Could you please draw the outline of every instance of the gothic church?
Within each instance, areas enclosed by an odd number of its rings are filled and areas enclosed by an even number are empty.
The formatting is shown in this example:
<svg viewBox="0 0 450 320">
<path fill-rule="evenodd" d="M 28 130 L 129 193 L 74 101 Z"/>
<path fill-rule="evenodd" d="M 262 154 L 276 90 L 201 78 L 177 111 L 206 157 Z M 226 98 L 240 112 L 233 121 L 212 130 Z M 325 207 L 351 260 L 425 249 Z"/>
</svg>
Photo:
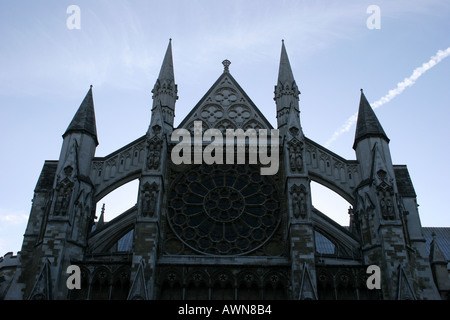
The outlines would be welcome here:
<svg viewBox="0 0 450 320">
<path fill-rule="evenodd" d="M 362 91 L 354 143 L 357 160 L 348 160 L 332 152 L 304 135 L 301 127 L 299 100 L 300 92 L 293 75 L 285 46 L 283 41 L 274 98 L 279 132 L 279 171 L 274 175 L 260 175 L 261 164 L 175 164 L 171 159 L 171 151 L 177 142 L 171 141 L 177 96 L 172 56 L 172 45 L 170 41 L 154 88 L 150 124 L 145 135 L 106 156 L 100 157 L 95 154 L 98 143 L 92 85 L 64 134 L 59 160 L 46 160 L 34 191 L 32 206 L 21 250 L 17 256 L 7 255 L 0 260 L 0 299 L 100 300 L 129 299 L 204 299 L 208 300 L 239 299 L 446 299 L 450 288 L 446 256 L 435 239 L 427 242 L 425 228 L 421 227 L 414 189 L 406 166 L 392 164 L 388 137 Z M 230 73 L 230 61 L 224 60 L 224 71 L 178 127 L 194 132 L 194 121 L 202 121 L 203 129 L 215 128 L 225 133 L 225 129 L 274 129 Z M 350 226 L 343 227 L 312 206 L 310 181 L 318 182 L 336 192 L 351 204 L 349 211 Z M 136 205 L 109 222 L 104 222 L 103 212 L 95 212 L 96 204 L 108 193 L 135 179 L 140 179 Z M 81 269 L 81 288 L 69 290 L 66 283 L 70 264 Z M 381 289 L 369 289 L 367 269 L 371 264 L 380 267 Z"/>
</svg>

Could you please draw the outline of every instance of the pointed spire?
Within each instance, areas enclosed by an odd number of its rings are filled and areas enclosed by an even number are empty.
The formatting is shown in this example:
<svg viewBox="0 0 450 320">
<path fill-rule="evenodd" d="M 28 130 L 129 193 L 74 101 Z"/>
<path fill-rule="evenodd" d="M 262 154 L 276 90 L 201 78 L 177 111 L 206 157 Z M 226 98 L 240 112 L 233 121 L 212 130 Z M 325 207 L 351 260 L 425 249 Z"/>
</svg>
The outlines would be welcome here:
<svg viewBox="0 0 450 320">
<path fill-rule="evenodd" d="M 278 83 L 285 84 L 287 81 L 291 86 L 294 81 L 295 81 L 287 53 L 284 42 L 284 40 L 282 40 L 282 46 L 280 60 L 278 79 Z"/>
<path fill-rule="evenodd" d="M 64 137 L 68 134 L 72 132 L 80 132 L 85 133 L 90 135 L 94 138 L 96 145 L 98 145 L 96 125 L 95 116 L 94 106 L 92 92 L 92 84 L 90 88 L 81 104 L 63 136 Z"/>
<path fill-rule="evenodd" d="M 300 114 L 299 105 L 299 96 L 300 92 L 294 78 L 283 39 L 282 44 L 279 69 L 278 80 L 277 85 L 275 85 L 274 98 L 277 109 L 277 121 L 278 127 L 282 136 L 286 134 L 292 127 L 295 133 L 301 131 L 299 112 Z"/>
<path fill-rule="evenodd" d="M 172 51 L 172 47 L 171 43 L 172 39 L 169 39 L 169 43 L 163 62 L 158 78 L 159 81 L 167 80 L 172 81 L 174 84 L 174 71 L 173 64 Z"/>
<path fill-rule="evenodd" d="M 101 214 L 97 223 L 97 225 L 96 229 L 99 229 L 103 227 L 104 225 L 105 206 L 105 203 L 103 203 L 101 211 Z"/>
<path fill-rule="evenodd" d="M 373 110 L 365 96 L 361 88 L 361 95 L 356 128 L 355 138 L 353 148 L 355 149 L 358 142 L 365 138 L 370 137 L 380 137 L 384 139 L 389 143 L 389 139 L 384 131 Z"/>
<path fill-rule="evenodd" d="M 152 113 L 155 108 L 160 108 L 155 114 L 163 117 L 159 120 L 163 122 L 158 126 L 165 128 L 165 132 L 168 133 L 173 130 L 173 126 L 175 103 L 178 98 L 177 93 L 177 85 L 175 84 L 172 51 L 172 44 L 170 39 L 161 68 L 158 78 L 152 90 L 153 96 L 152 95 L 153 101 Z M 151 122 L 150 127 L 155 126 Z"/>
</svg>

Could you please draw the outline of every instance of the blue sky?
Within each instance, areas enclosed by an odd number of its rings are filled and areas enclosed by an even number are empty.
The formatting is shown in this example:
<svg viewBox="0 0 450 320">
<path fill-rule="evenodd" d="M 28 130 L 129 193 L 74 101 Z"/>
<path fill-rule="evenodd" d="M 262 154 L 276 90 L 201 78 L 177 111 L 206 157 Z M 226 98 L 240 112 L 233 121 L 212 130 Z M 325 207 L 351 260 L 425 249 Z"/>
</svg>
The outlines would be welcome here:
<svg viewBox="0 0 450 320">
<path fill-rule="evenodd" d="M 92 83 L 99 141 L 96 156 L 104 156 L 145 134 L 150 120 L 151 94 L 168 42 L 172 37 L 175 76 L 179 91 L 175 123 L 180 122 L 220 75 L 223 69 L 221 63 L 225 58 L 231 61 L 230 71 L 243 88 L 271 123 L 276 126 L 273 92 L 276 83 L 281 44 L 284 39 L 296 81 L 302 93 L 300 97 L 301 121 L 305 136 L 324 145 L 358 108 L 361 87 L 371 103 L 379 99 L 439 51 L 450 47 L 450 2 L 442 0 L 384 1 L 236 1 L 99 1 L 23 1 L 1 0 L 0 6 L 0 147 L 2 151 L 0 181 L 0 256 L 9 251 L 17 252 L 20 248 L 36 183 L 45 160 L 58 160 L 64 132 Z M 411 86 L 375 111 L 389 138 L 392 158 L 395 164 L 407 164 L 418 196 L 419 210 L 423 226 L 449 226 L 447 198 L 450 173 L 448 168 L 450 127 L 450 92 L 449 88 L 450 58 L 446 58 L 425 73 Z M 347 204 L 338 201 L 320 188 L 314 188 L 313 203 L 342 224 L 348 224 Z M 339 136 L 328 148 L 347 159 L 356 159 L 352 148 L 355 127 Z M 381 28 L 371 30 L 365 25 L 369 15 L 365 10 L 374 3 L 381 9 Z M 70 4 L 80 7 L 80 29 L 69 30 L 65 23 L 70 16 L 66 11 Z M 107 213 L 122 209 L 120 203 L 107 206 Z M 137 188 L 135 183 L 123 191 L 124 195 Z"/>
</svg>

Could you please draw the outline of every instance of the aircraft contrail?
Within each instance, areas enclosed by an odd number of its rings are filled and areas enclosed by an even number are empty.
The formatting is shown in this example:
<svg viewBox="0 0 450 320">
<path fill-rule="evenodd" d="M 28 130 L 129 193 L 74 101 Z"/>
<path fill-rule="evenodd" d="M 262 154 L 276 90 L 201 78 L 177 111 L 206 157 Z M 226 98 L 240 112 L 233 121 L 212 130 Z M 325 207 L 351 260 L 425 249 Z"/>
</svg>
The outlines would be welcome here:
<svg viewBox="0 0 450 320">
<path fill-rule="evenodd" d="M 440 50 L 426 62 L 421 65 L 422 66 L 416 68 L 409 77 L 398 83 L 396 88 L 391 90 L 384 96 L 375 102 L 371 104 L 372 108 L 375 109 L 379 107 L 388 102 L 396 96 L 403 92 L 406 88 L 413 85 L 420 76 L 443 60 L 450 55 L 450 46 L 444 50 Z M 329 148 L 328 147 L 342 134 L 349 131 L 352 126 L 356 123 L 358 113 L 354 113 L 350 118 L 348 118 L 344 125 L 341 126 L 341 128 L 334 132 L 333 136 L 326 142 L 325 147 Z"/>
</svg>

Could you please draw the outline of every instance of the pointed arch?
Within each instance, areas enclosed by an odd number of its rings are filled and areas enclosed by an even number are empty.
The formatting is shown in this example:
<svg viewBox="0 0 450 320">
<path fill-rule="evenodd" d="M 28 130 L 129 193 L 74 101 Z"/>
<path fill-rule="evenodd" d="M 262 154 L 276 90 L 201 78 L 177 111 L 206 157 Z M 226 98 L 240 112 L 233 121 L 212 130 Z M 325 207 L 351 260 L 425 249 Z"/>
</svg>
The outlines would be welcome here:
<svg viewBox="0 0 450 320">
<path fill-rule="evenodd" d="M 91 284 L 90 296 L 90 300 L 110 300 L 111 278 L 111 273 L 109 269 L 103 266 L 101 266 L 94 271 L 93 278 Z"/>
</svg>

